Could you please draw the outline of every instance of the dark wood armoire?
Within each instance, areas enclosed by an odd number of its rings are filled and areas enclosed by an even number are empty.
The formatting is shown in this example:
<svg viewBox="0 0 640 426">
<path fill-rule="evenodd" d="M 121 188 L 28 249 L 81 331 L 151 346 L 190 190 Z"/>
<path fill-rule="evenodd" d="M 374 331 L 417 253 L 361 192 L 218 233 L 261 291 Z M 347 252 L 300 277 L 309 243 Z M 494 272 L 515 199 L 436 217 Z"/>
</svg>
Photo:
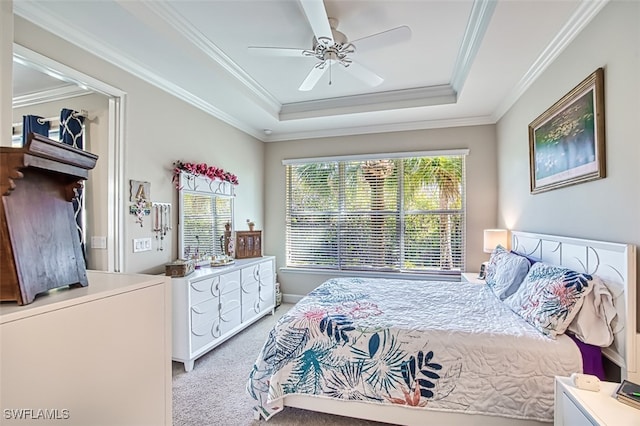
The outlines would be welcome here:
<svg viewBox="0 0 640 426">
<path fill-rule="evenodd" d="M 88 286 L 86 267 L 71 200 L 76 196 L 76 191 L 88 177 L 88 171 L 94 169 L 98 156 L 37 134 L 28 135 L 27 144 L 21 148 L 0 147 L 0 190 L 2 194 L 2 207 L 0 221 L 0 245 L 2 252 L 0 259 L 0 301 L 15 301 L 21 305 L 31 303 L 38 294 L 63 286 Z"/>
</svg>

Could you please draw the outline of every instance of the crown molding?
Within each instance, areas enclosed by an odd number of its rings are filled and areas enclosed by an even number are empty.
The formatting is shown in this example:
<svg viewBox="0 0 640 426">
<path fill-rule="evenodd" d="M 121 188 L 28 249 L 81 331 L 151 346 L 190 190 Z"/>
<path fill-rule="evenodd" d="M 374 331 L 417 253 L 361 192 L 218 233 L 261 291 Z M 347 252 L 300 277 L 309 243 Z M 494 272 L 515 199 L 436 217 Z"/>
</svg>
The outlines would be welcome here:
<svg viewBox="0 0 640 426">
<path fill-rule="evenodd" d="M 476 0 L 473 4 L 472 10 L 454 66 L 451 79 L 451 86 L 456 93 L 460 93 L 479 49 L 496 7 L 498 1 L 492 0 Z"/>
<path fill-rule="evenodd" d="M 457 99 L 455 91 L 448 85 L 442 85 L 382 92 L 324 99 L 318 100 L 284 104 L 279 115 L 281 121 L 309 118 L 377 111 L 388 109 L 397 109 L 428 106 L 455 103 Z"/>
<path fill-rule="evenodd" d="M 491 116 L 479 116 L 473 117 L 448 119 L 416 121 L 401 123 L 359 126 L 327 129 L 313 131 L 293 132 L 285 132 L 275 133 L 268 137 L 262 137 L 263 142 L 272 142 L 302 140 L 307 139 L 332 137 L 349 136 L 368 134 L 386 133 L 444 128 L 495 124 Z"/>
<path fill-rule="evenodd" d="M 575 38 L 591 21 L 610 0 L 596 0 L 594 1 L 583 1 L 578 7 L 572 16 L 523 76 L 514 88 L 504 99 L 498 106 L 492 115 L 496 123 L 517 101 L 526 91 L 542 74 L 548 67 Z"/>
</svg>

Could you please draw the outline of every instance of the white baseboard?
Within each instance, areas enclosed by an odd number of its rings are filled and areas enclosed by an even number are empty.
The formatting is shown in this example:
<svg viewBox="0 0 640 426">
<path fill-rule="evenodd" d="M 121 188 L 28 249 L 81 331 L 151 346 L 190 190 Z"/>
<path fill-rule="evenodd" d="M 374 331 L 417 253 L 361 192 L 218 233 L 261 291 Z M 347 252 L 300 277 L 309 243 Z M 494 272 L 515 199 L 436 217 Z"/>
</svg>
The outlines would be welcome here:
<svg viewBox="0 0 640 426">
<path fill-rule="evenodd" d="M 304 296 L 305 295 L 300 295 L 284 294 L 283 292 L 283 296 L 282 299 L 283 303 L 288 303 L 295 304 L 301 300 Z"/>
</svg>

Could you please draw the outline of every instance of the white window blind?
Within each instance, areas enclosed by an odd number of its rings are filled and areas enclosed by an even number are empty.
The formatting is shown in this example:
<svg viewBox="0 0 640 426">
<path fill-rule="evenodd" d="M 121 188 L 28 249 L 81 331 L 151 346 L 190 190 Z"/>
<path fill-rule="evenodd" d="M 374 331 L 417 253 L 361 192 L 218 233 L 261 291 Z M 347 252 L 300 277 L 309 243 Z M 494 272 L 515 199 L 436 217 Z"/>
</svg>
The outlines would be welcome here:
<svg viewBox="0 0 640 426">
<path fill-rule="evenodd" d="M 372 158 L 307 160 L 287 162 L 286 167 L 286 193 L 287 267 L 364 271 L 425 272 L 447 274 L 459 273 L 464 266 L 465 240 L 465 170 L 464 155 L 458 153 L 453 155 L 426 156 L 406 158 L 382 158 L 378 155 Z"/>
<path fill-rule="evenodd" d="M 223 254 L 221 239 L 224 237 L 225 223 L 231 223 L 232 217 L 231 199 L 227 197 L 218 197 L 184 192 L 183 197 L 183 221 L 184 257 L 188 258 L 196 254 L 203 256 L 213 256 Z"/>
</svg>

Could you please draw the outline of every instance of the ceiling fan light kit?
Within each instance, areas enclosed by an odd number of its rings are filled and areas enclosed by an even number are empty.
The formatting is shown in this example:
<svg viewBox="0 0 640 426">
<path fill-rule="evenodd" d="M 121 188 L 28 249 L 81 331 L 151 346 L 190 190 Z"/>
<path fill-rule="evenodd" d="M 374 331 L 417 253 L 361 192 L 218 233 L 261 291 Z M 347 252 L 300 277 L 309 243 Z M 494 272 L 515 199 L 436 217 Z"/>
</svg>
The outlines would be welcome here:
<svg viewBox="0 0 640 426">
<path fill-rule="evenodd" d="M 303 49 L 272 47 L 248 47 L 251 53 L 274 56 L 313 57 L 319 61 L 310 71 L 297 90 L 308 91 L 313 89 L 324 74 L 334 64 L 340 64 L 354 76 L 368 85 L 373 87 L 382 83 L 384 79 L 371 70 L 352 60 L 349 56 L 357 52 L 361 43 L 364 51 L 378 47 L 383 47 L 407 40 L 411 37 L 410 27 L 402 26 L 378 33 L 350 42 L 345 34 L 337 30 L 339 19 L 327 17 L 322 0 L 299 0 L 314 33 L 312 44 L 312 49 Z M 328 83 L 331 84 L 331 77 Z"/>
</svg>

